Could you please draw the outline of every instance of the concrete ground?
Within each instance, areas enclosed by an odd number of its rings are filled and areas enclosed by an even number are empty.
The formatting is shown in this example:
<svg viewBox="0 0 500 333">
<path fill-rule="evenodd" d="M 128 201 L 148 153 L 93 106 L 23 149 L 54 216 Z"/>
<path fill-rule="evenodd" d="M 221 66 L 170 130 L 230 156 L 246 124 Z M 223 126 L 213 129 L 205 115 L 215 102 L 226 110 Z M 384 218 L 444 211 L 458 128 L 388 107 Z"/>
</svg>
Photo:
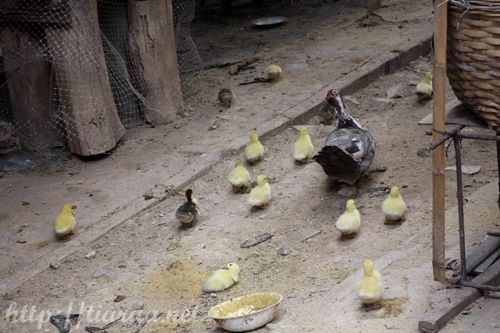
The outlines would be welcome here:
<svg viewBox="0 0 500 333">
<path fill-rule="evenodd" d="M 333 225 L 346 201 L 327 185 L 325 176 L 317 163 L 295 166 L 289 154 L 298 131 L 291 124 L 307 124 L 317 151 L 333 127 L 321 125 L 309 109 L 324 99 L 325 87 L 344 87 L 377 68 L 388 69 L 387 61 L 396 55 L 388 50 L 405 50 L 429 38 L 432 31 L 428 2 L 411 2 L 412 14 L 407 11 L 410 2 L 392 2 L 378 12 L 385 17 L 397 17 L 402 23 L 385 22 L 371 28 L 360 28 L 356 21 L 364 12 L 329 4 L 307 13 L 305 21 L 294 27 L 315 37 L 270 44 L 263 61 L 257 64 L 257 72 L 270 62 L 279 62 L 284 68 L 284 79 L 273 86 L 237 86 L 238 82 L 256 75 L 230 77 L 225 69 L 204 70 L 198 77 L 204 88 L 189 101 L 187 116 L 169 127 L 130 130 L 122 146 L 106 159 L 84 163 L 78 160 L 51 163 L 38 170 L 5 175 L 0 181 L 9 191 L 2 194 L 2 227 L 1 288 L 2 332 L 56 331 L 44 318 L 38 329 L 11 311 L 36 304 L 38 316 L 42 311 L 79 313 L 84 316 L 80 327 L 74 327 L 71 332 L 84 332 L 84 326 L 102 326 L 118 318 L 112 314 L 137 312 L 136 320 L 115 322 L 108 332 L 220 332 L 206 314 L 207 309 L 225 299 L 257 291 L 277 291 L 284 296 L 279 317 L 266 329 L 278 332 L 416 332 L 419 319 L 428 305 L 428 295 L 442 286 L 432 281 L 431 258 L 431 210 L 430 158 L 422 149 L 431 141 L 415 123 L 430 112 L 431 104 L 416 104 L 412 86 L 431 66 L 429 59 L 420 59 L 393 75 L 381 78 L 361 90 L 352 89 L 348 103 L 353 115 L 369 129 L 378 143 L 374 169 L 387 171 L 372 172 L 361 183 L 356 199 L 364 220 L 360 236 L 350 240 L 341 239 Z M 480 174 L 464 177 L 466 195 L 467 241 L 471 246 L 500 220 L 496 203 L 496 166 L 491 157 L 495 148 L 491 143 L 464 142 L 464 163 L 482 165 Z M 270 177 L 274 199 L 265 211 L 249 212 L 245 194 L 233 195 L 225 179 L 249 133 L 256 126 L 268 151 L 264 161 L 251 169 L 252 177 L 262 172 Z M 366 311 L 360 308 L 353 291 L 361 275 L 360 264 L 365 257 L 371 257 L 383 276 L 386 300 L 380 310 Z M 406 221 L 398 226 L 385 226 L 379 209 L 383 197 L 369 198 L 368 188 L 398 184 L 410 208 Z M 213 269 L 232 261 L 240 263 L 242 280 L 228 291 L 215 295 L 201 294 L 201 285 Z M 62 202 L 77 203 L 78 234 L 66 243 L 55 242 L 52 235 L 52 222 Z M 201 219 L 193 229 L 181 230 L 173 216 L 186 186 L 193 188 L 201 203 Z M 448 257 L 455 258 L 457 245 L 453 173 L 447 174 Z M 237 97 L 236 106 L 222 111 L 213 100 L 222 84 L 233 87 Z M 249 249 L 240 248 L 241 243 L 263 232 L 274 233 L 273 239 Z M 478 321 L 459 318 L 448 326 L 449 332 L 473 330 Z M 142 311 L 160 311 L 141 329 Z M 385 91 L 398 85 L 401 97 L 387 100 Z M 485 332 L 495 331 L 495 323 L 480 321 Z M 467 319 L 487 314 L 474 307 Z M 485 300 L 485 308 L 494 314 L 495 301 Z M 315 54 L 309 58 L 297 51 L 306 49 Z M 342 14 L 324 14 L 334 7 Z M 221 38 L 235 32 L 228 26 Z M 281 248 L 290 253 L 284 257 L 277 253 Z M 200 33 L 200 45 L 209 38 Z M 4 312 L 14 314 L 4 320 Z M 154 196 L 146 201 L 143 194 Z"/>
</svg>

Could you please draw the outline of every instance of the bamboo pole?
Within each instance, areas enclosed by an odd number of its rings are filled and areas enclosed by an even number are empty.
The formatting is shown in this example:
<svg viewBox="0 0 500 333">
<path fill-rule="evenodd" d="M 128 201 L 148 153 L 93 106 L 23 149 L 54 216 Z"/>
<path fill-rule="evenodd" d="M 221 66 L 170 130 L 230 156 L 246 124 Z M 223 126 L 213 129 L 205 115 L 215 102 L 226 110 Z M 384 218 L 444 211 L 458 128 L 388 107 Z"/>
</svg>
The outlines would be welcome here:
<svg viewBox="0 0 500 333">
<path fill-rule="evenodd" d="M 434 51 L 433 88 L 434 95 L 433 98 L 433 143 L 440 141 L 445 130 L 445 94 L 446 72 L 446 53 L 447 31 L 447 2 L 440 0 L 434 0 L 435 14 Z M 441 145 L 432 151 L 433 183 L 433 208 L 432 212 L 433 226 L 433 271 L 434 279 L 443 283 L 446 281 L 445 272 L 445 179 L 444 175 L 445 161 L 445 145 Z"/>
</svg>

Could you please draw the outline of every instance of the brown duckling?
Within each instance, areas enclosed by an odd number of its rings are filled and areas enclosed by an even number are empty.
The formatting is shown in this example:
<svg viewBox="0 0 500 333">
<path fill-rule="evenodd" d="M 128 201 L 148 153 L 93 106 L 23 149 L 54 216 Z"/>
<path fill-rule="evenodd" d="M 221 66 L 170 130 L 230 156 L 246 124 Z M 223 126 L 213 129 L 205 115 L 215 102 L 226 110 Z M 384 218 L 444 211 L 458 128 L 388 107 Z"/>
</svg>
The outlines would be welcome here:
<svg viewBox="0 0 500 333">
<path fill-rule="evenodd" d="M 176 211 L 176 218 L 180 221 L 182 225 L 188 227 L 192 227 L 197 218 L 198 214 L 197 206 L 198 202 L 194 196 L 192 189 L 187 189 L 185 193 L 186 198 L 186 202 L 179 206 Z"/>
</svg>

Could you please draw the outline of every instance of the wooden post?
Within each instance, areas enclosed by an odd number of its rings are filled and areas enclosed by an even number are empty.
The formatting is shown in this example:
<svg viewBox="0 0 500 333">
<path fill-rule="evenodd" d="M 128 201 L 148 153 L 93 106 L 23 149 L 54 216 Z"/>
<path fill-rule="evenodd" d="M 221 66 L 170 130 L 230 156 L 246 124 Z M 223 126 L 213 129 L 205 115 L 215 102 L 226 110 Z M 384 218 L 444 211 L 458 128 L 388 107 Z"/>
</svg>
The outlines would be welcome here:
<svg viewBox="0 0 500 333">
<path fill-rule="evenodd" d="M 442 134 L 445 130 L 445 126 L 446 62 L 447 34 L 447 3 L 440 0 L 434 0 L 435 14 L 434 51 L 433 90 L 434 94 L 433 99 L 433 143 L 437 142 L 442 138 Z M 441 145 L 433 150 L 432 156 L 433 178 L 433 207 L 432 211 L 433 233 L 433 271 L 434 279 L 445 284 L 446 279 L 445 272 L 445 177 L 444 173 L 445 163 L 445 145 Z"/>
<path fill-rule="evenodd" d="M 98 6 L 99 24 L 103 35 L 104 45 L 114 48 L 113 52 L 105 52 L 106 61 L 110 78 L 112 91 L 117 109 L 125 128 L 143 124 L 143 117 L 141 113 L 139 99 L 137 95 L 137 91 L 133 85 L 133 73 L 129 73 L 128 62 L 128 1 L 108 1 L 98 1 Z"/>
<path fill-rule="evenodd" d="M 154 124 L 163 124 L 173 121 L 177 112 L 182 109 L 182 95 L 178 68 L 177 63 L 171 0 L 130 0 L 129 5 L 129 54 L 131 66 L 138 74 L 139 89 L 146 99 L 145 119 Z"/>
<path fill-rule="evenodd" d="M 42 58 L 40 51 L 36 49 L 37 41 L 27 28 L 14 28 L 3 26 L 0 32 L 0 37 L 3 53 L 6 79 L 16 131 L 23 140 L 23 146 L 29 149 L 47 149 L 49 145 L 60 144 L 61 140 L 58 136 L 56 123 L 52 113 L 52 104 L 50 64 Z"/>
<path fill-rule="evenodd" d="M 71 0 L 72 15 L 71 26 L 67 28 L 48 26 L 46 30 L 47 40 L 53 56 L 53 72 L 58 98 L 59 108 L 67 135 L 69 148 L 72 153 L 83 156 L 88 156 L 102 154 L 114 148 L 125 132 L 124 128 L 119 118 L 113 98 L 106 65 L 99 27 L 97 9 L 97 0 Z"/>
</svg>

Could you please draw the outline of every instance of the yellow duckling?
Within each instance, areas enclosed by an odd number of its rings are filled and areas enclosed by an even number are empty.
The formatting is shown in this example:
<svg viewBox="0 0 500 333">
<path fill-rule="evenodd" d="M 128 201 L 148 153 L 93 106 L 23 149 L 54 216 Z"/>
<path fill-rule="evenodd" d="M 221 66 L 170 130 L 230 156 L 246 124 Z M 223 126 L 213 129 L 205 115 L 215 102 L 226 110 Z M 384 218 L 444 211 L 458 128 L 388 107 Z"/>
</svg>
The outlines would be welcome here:
<svg viewBox="0 0 500 333">
<path fill-rule="evenodd" d="M 239 274 L 240 270 L 239 266 L 235 263 L 230 263 L 223 269 L 219 269 L 215 271 L 203 285 L 202 288 L 204 292 L 217 292 L 222 291 L 229 288 L 239 281 Z"/>
<path fill-rule="evenodd" d="M 271 198 L 271 188 L 268 182 L 268 177 L 260 174 L 257 178 L 257 184 L 250 192 L 248 199 L 248 203 L 254 208 L 258 208 L 266 206 L 269 202 Z"/>
<path fill-rule="evenodd" d="M 426 100 L 431 99 L 433 94 L 432 77 L 432 73 L 430 72 L 426 72 L 423 79 L 422 80 L 416 87 L 416 93 L 418 98 L 418 102 L 422 102 Z"/>
<path fill-rule="evenodd" d="M 360 229 L 360 222 L 361 224 L 360 214 L 355 205 L 355 201 L 353 199 L 349 199 L 346 204 L 346 208 L 343 214 L 337 219 L 336 223 L 336 227 L 343 235 L 348 236 L 353 236 L 357 234 Z"/>
<path fill-rule="evenodd" d="M 358 284 L 357 293 L 360 300 L 363 305 L 372 305 L 378 303 L 382 300 L 383 294 L 383 286 L 381 276 L 378 271 L 374 270 L 374 266 L 372 261 L 366 258 L 363 263 L 364 275 L 362 279 Z"/>
<path fill-rule="evenodd" d="M 279 81 L 282 71 L 281 67 L 275 64 L 270 64 L 265 70 L 266 78 L 273 82 L 275 82 Z"/>
<path fill-rule="evenodd" d="M 247 146 L 246 145 L 245 152 L 246 158 L 248 163 L 254 163 L 262 159 L 263 156 L 265 151 L 263 146 L 260 142 L 257 134 L 256 131 L 252 131 L 250 135 L 250 141 Z"/>
<path fill-rule="evenodd" d="M 396 186 L 392 186 L 389 196 L 385 199 L 382 205 L 382 208 L 385 215 L 386 222 L 393 222 L 398 221 L 404 217 L 407 207 L 402 197 L 401 197 L 399 188 Z"/>
<path fill-rule="evenodd" d="M 251 182 L 250 172 L 244 167 L 243 163 L 239 160 L 237 160 L 234 167 L 229 174 L 228 179 L 232 186 L 234 191 L 237 192 L 245 189 L 249 187 Z"/>
<path fill-rule="evenodd" d="M 76 220 L 73 214 L 73 206 L 69 204 L 64 204 L 63 208 L 56 218 L 54 225 L 55 233 L 58 238 L 62 238 L 73 233 L 75 229 L 76 225 Z"/>
<path fill-rule="evenodd" d="M 313 145 L 311 139 L 305 126 L 300 127 L 300 132 L 298 140 L 294 143 L 293 152 L 293 156 L 296 161 L 301 162 L 306 162 L 312 157 L 313 151 Z"/>
</svg>

